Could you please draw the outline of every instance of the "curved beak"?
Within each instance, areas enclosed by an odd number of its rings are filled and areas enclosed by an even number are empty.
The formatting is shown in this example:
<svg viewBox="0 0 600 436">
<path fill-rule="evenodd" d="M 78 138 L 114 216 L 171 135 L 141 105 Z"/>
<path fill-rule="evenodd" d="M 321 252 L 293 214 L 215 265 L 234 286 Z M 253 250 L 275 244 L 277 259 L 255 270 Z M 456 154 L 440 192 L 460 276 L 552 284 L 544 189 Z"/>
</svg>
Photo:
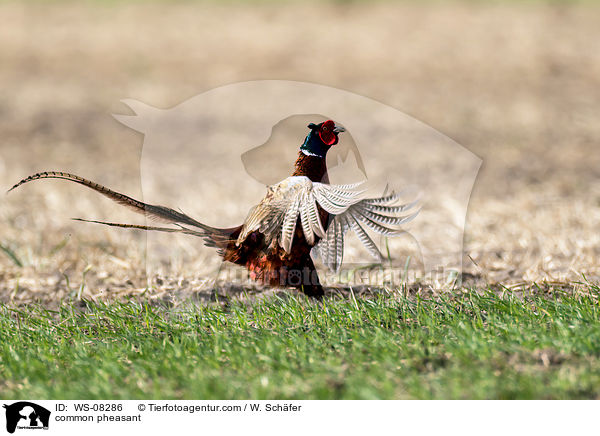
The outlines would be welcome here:
<svg viewBox="0 0 600 436">
<path fill-rule="evenodd" d="M 333 132 L 337 134 L 337 133 L 341 133 L 346 131 L 347 130 L 343 127 L 338 125 L 335 125 Z"/>
</svg>

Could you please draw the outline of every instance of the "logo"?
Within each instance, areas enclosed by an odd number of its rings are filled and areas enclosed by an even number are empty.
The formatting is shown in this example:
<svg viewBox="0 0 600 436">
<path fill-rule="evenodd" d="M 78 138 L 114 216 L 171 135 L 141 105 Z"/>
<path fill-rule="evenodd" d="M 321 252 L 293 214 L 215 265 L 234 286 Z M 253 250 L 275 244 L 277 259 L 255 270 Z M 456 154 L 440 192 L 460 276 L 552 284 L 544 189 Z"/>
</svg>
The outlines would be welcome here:
<svg viewBox="0 0 600 436">
<path fill-rule="evenodd" d="M 351 184 L 365 180 L 365 198 L 377 198 L 384 192 L 402 192 L 402 203 L 412 204 L 418 192 L 422 194 L 419 216 L 394 237 L 386 238 L 375 233 L 376 240 L 369 239 L 372 251 L 365 250 L 359 239 L 349 234 L 343 245 L 348 248 L 343 255 L 343 273 L 329 272 L 325 280 L 328 284 L 344 283 L 378 285 L 396 285 L 429 277 L 435 283 L 454 283 L 462 272 L 464 231 L 468 203 L 482 160 L 443 134 L 394 108 L 348 91 L 302 82 L 267 80 L 229 84 L 195 96 L 169 109 L 160 109 L 132 99 L 122 101 L 134 114 L 114 116 L 118 121 L 144 135 L 140 166 L 142 192 L 156 204 L 174 205 L 207 225 L 235 229 L 265 194 L 265 185 L 277 184 L 291 175 L 309 124 L 331 119 L 343 125 L 346 131 L 327 154 L 327 173 L 332 184 Z M 207 247 L 186 235 L 154 232 L 146 234 L 147 249 L 146 256 L 148 277 L 152 277 L 168 263 L 176 264 L 184 259 L 203 259 L 198 270 L 225 286 L 246 281 L 248 277 L 242 269 L 225 264 Z M 381 267 L 374 268 L 371 254 L 378 251 L 386 258 Z M 296 274 L 289 277 L 290 285 L 304 281 Z M 375 227 L 367 221 L 367 233 Z"/>
<path fill-rule="evenodd" d="M 45 408 L 34 403 L 22 401 L 14 403 L 11 405 L 2 405 L 6 410 L 6 428 L 9 433 L 14 433 L 16 429 L 48 429 L 50 416 L 51 412 Z"/>
</svg>

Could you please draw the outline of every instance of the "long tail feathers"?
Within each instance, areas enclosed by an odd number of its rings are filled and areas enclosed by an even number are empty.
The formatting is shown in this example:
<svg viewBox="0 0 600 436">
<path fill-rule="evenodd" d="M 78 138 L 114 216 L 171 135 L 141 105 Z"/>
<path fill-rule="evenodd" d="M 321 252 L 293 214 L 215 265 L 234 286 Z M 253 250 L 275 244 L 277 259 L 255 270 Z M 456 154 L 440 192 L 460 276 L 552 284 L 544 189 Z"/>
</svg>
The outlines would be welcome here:
<svg viewBox="0 0 600 436">
<path fill-rule="evenodd" d="M 166 207 L 147 204 L 120 193 L 114 191 L 104 186 L 76 175 L 70 173 L 49 171 L 50 172 L 43 172 L 32 175 L 22 180 L 11 188 L 9 192 L 26 183 L 36 180 L 51 178 L 68 180 L 83 185 L 136 212 L 144 215 L 150 218 L 170 223 L 190 225 L 210 232 L 217 229 L 205 225 L 182 213 Z"/>
<path fill-rule="evenodd" d="M 131 224 L 126 224 L 109 222 L 94 220 L 85 219 L 79 218 L 71 218 L 76 221 L 99 224 L 114 227 L 134 229 L 149 231 L 158 231 L 172 233 L 180 233 L 189 234 L 194 236 L 205 237 L 207 233 L 193 230 L 182 227 L 178 228 L 161 227 Z"/>
<path fill-rule="evenodd" d="M 204 238 L 207 245 L 219 247 L 230 239 L 231 232 L 236 229 L 219 229 L 205 225 L 182 213 L 163 206 L 147 204 L 94 182 L 73 174 L 62 172 L 48 171 L 32 175 L 22 180 L 11 188 L 9 192 L 26 183 L 36 180 L 52 178 L 68 180 L 85 186 L 126 207 L 149 218 L 177 225 L 180 228 L 174 228 L 123 224 L 81 219 L 74 219 L 79 221 L 96 223 L 116 227 L 187 234 Z M 191 226 L 201 230 L 195 230 L 184 227 L 182 225 Z"/>
</svg>

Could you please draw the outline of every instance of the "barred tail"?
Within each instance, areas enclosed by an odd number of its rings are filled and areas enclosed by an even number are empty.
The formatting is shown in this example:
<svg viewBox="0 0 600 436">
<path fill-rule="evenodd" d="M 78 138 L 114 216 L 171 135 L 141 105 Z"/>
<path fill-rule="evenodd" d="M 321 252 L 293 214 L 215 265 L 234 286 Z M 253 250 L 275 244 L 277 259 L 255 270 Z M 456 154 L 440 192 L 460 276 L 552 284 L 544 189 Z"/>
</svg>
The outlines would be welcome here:
<svg viewBox="0 0 600 436">
<path fill-rule="evenodd" d="M 11 188 L 9 192 L 26 183 L 36 180 L 53 178 L 71 181 L 83 185 L 128 208 L 149 218 L 177 225 L 181 228 L 172 228 L 121 224 L 79 219 L 76 220 L 98 223 L 111 226 L 168 232 L 174 232 L 203 237 L 208 245 L 221 248 L 225 241 L 229 241 L 229 237 L 233 229 L 221 229 L 208 226 L 182 213 L 164 206 L 147 204 L 99 184 L 76 175 L 64 172 L 48 171 L 32 175 L 22 180 Z M 187 229 L 181 225 L 191 226 L 200 230 Z"/>
</svg>

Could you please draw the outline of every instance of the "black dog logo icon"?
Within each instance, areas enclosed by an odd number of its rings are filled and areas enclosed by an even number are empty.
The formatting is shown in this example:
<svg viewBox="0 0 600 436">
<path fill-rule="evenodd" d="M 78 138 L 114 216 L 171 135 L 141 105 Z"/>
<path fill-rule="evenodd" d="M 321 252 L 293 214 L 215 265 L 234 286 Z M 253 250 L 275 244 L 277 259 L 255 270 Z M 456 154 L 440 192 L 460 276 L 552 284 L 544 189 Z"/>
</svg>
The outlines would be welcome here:
<svg viewBox="0 0 600 436">
<path fill-rule="evenodd" d="M 17 402 L 10 405 L 2 405 L 6 410 L 6 428 L 9 433 L 14 433 L 18 425 L 19 428 L 34 429 L 48 429 L 50 416 L 51 412 L 45 408 L 34 403 L 22 401 L 23 402 Z"/>
</svg>

